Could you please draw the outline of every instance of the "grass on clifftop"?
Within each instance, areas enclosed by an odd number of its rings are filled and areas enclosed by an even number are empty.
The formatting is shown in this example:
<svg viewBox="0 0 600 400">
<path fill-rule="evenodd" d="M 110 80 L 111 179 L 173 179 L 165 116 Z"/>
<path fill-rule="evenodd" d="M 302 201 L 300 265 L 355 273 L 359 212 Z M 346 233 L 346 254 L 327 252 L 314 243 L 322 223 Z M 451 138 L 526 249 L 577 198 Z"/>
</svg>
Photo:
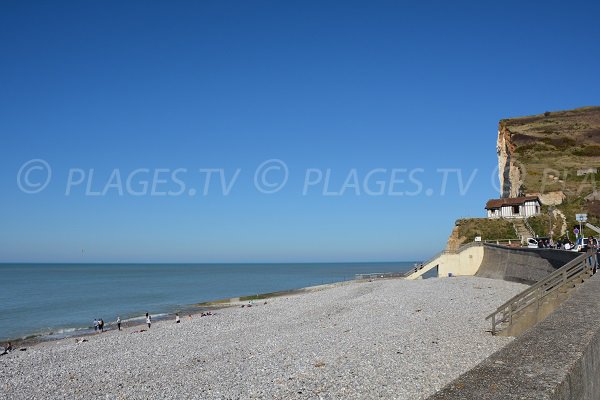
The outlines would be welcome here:
<svg viewBox="0 0 600 400">
<path fill-rule="evenodd" d="M 546 113 L 532 116 L 500 120 L 500 127 L 508 129 L 511 133 L 511 141 L 514 148 L 514 161 L 519 167 L 524 181 L 521 190 L 525 193 L 545 193 L 553 191 L 562 191 L 568 196 L 576 197 L 590 193 L 598 188 L 596 183 L 600 183 L 600 174 L 577 176 L 578 169 L 599 167 L 600 163 L 600 107 L 584 107 L 579 109 Z"/>
<path fill-rule="evenodd" d="M 476 236 L 481 236 L 483 241 L 496 240 L 505 240 L 510 239 L 519 240 L 516 235 L 515 231 L 511 222 L 505 219 L 469 218 L 471 219 L 461 219 L 456 221 L 456 225 L 458 228 L 458 235 L 462 242 L 463 243 L 473 242 Z"/>
<path fill-rule="evenodd" d="M 600 202 L 596 201 L 590 202 L 585 201 L 582 197 L 568 197 L 567 200 L 560 205 L 554 208 L 560 209 L 565 216 L 567 221 L 565 229 L 569 234 L 561 235 L 563 221 L 549 216 L 548 210 L 548 206 L 543 206 L 541 215 L 534 217 L 528 219 L 529 224 L 538 236 L 550 236 L 550 222 L 552 225 L 553 237 L 564 239 L 568 237 L 570 240 L 574 240 L 573 228 L 580 225 L 576 220 L 576 214 L 581 213 L 587 213 L 588 217 L 588 222 L 596 226 L 600 226 Z M 591 235 L 598 237 L 598 233 L 588 228 L 583 223 L 583 234 L 587 237 Z"/>
<path fill-rule="evenodd" d="M 600 106 L 553 112 L 546 112 L 542 114 L 524 117 L 500 120 L 500 129 L 509 130 L 513 161 L 520 171 L 523 182 L 518 191 L 525 194 L 546 194 L 552 192 L 561 192 L 567 197 L 563 202 L 555 207 L 563 213 L 566 219 L 566 225 L 552 217 L 552 227 L 550 228 L 551 219 L 547 205 L 542 208 L 542 215 L 528 219 L 529 223 L 538 236 L 550 236 L 551 230 L 554 238 L 566 238 L 567 234 L 560 234 L 567 229 L 569 239 L 573 240 L 573 229 L 578 223 L 574 216 L 579 213 L 587 213 L 589 222 L 600 227 L 600 201 L 586 201 L 585 197 L 592 192 L 600 191 L 600 172 L 577 176 L 578 170 L 600 167 Z M 584 228 L 584 234 L 598 236 L 597 232 Z"/>
</svg>

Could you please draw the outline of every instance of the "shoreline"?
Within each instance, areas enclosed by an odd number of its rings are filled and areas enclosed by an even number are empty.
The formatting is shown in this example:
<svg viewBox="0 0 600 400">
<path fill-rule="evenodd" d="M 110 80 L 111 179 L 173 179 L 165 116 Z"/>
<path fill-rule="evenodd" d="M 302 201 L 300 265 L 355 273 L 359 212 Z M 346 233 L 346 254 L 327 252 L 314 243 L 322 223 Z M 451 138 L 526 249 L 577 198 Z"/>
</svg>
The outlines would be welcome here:
<svg viewBox="0 0 600 400">
<path fill-rule="evenodd" d="M 59 263 L 49 269 L 45 268 L 46 264 L 35 264 L 25 263 L 24 267 L 11 264 L 0 264 L 0 268 L 10 278 L 8 283 L 13 282 L 4 294 L 9 301 L 3 303 L 0 334 L 0 347 L 8 343 L 28 346 L 40 341 L 49 341 L 94 333 L 92 320 L 103 317 L 105 329 L 116 328 L 115 320 L 119 315 L 125 324 L 133 324 L 147 312 L 155 317 L 159 314 L 166 314 L 164 319 L 175 313 L 197 313 L 203 311 L 197 307 L 221 305 L 229 303 L 232 297 L 240 296 L 242 300 L 289 294 L 308 287 L 354 280 L 357 274 L 372 271 L 406 271 L 410 262 L 405 261 L 389 262 L 362 262 L 294 263 L 250 264 L 242 263 L 226 264 L 226 269 L 217 268 L 217 264 L 155 264 L 106 264 L 107 268 L 77 263 L 66 265 Z M 27 283 L 30 277 L 34 282 L 43 282 L 42 276 L 52 280 L 45 290 L 55 290 L 61 296 L 44 299 L 44 285 Z M 90 294 L 96 291 L 95 275 L 101 277 L 102 287 L 96 296 Z M 63 282 L 78 282 L 71 291 Z M 30 296 L 28 291 L 38 287 Z M 112 283 L 113 277 L 119 277 L 116 282 Z"/>
<path fill-rule="evenodd" d="M 210 318 L 194 317 L 190 320 L 183 316 L 180 325 L 169 319 L 158 321 L 149 329 L 141 325 L 89 336 L 85 342 L 69 339 L 41 343 L 25 352 L 16 351 L 0 358 L 5 384 L 0 390 L 0 396 L 17 399 L 38 398 L 52 399 L 97 397 L 138 399 L 157 398 L 173 399 L 272 398 L 304 399 L 311 398 L 359 398 L 372 397 L 411 400 L 432 394 L 510 342 L 512 338 L 489 335 L 485 317 L 492 307 L 522 291 L 525 284 L 475 277 L 457 277 L 413 281 L 390 279 L 343 282 L 300 289 L 265 298 L 266 305 L 257 298 L 254 307 L 240 307 L 250 301 L 234 299 Z"/>
<path fill-rule="evenodd" d="M 321 290 L 354 282 L 359 282 L 356 280 L 346 280 L 331 283 L 273 292 L 261 293 L 254 295 L 250 295 L 189 304 L 174 312 L 157 313 L 158 317 L 152 317 L 152 323 L 166 321 L 170 319 L 174 319 L 175 313 L 179 313 L 182 320 L 189 315 L 194 316 L 211 311 L 219 310 L 244 305 L 248 302 L 286 296 L 291 296 Z M 20 338 L 3 340 L 0 344 L 3 348 L 6 344 L 11 343 L 14 352 L 33 347 L 45 343 L 51 343 L 64 340 L 85 338 L 91 336 L 95 336 L 103 333 L 118 332 L 116 323 L 113 321 L 106 325 L 111 329 L 106 329 L 102 332 L 94 331 L 92 327 L 71 328 L 75 330 L 62 334 L 54 332 L 35 334 Z M 128 319 L 122 321 L 122 329 L 142 326 L 146 325 L 144 315 L 127 318 Z"/>
</svg>

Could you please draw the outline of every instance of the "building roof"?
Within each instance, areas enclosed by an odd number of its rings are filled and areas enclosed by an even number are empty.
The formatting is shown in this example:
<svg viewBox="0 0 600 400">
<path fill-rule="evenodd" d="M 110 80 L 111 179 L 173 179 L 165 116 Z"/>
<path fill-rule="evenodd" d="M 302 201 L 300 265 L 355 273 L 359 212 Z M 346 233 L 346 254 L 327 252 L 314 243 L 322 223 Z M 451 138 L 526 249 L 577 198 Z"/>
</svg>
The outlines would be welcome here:
<svg viewBox="0 0 600 400">
<path fill-rule="evenodd" d="M 536 201 L 541 204 L 538 196 L 526 196 L 522 197 L 506 198 L 497 199 L 493 199 L 489 200 L 486 204 L 485 209 L 493 209 L 500 208 L 503 206 L 511 206 L 522 205 L 528 201 Z"/>
</svg>

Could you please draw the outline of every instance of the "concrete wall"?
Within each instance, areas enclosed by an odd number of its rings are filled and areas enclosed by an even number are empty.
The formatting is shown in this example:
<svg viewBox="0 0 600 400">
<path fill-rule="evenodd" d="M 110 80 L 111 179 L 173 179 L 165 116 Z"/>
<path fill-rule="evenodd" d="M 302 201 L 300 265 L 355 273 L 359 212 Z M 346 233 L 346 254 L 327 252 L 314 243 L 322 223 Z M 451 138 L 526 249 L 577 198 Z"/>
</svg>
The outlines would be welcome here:
<svg viewBox="0 0 600 400">
<path fill-rule="evenodd" d="M 568 251 L 548 249 L 508 248 L 504 246 L 486 244 L 480 268 L 474 275 L 487 278 L 500 279 L 528 284 L 532 284 L 542 279 L 550 273 L 559 268 L 579 255 L 579 253 Z"/>
<path fill-rule="evenodd" d="M 428 400 L 462 400 L 466 399 L 489 400 L 531 399 L 550 400 L 600 400 L 600 273 L 585 281 L 559 308 L 538 324 L 434 395 Z"/>
<path fill-rule="evenodd" d="M 447 277 L 450 272 L 454 276 L 473 276 L 478 270 L 484 258 L 484 246 L 474 246 L 466 249 L 456 254 L 445 254 L 441 256 L 438 261 L 438 277 Z"/>
<path fill-rule="evenodd" d="M 406 279 L 416 279 L 437 266 L 438 270 L 438 277 L 447 277 L 450 272 L 454 276 L 477 276 L 496 279 L 500 279 L 528 284 L 533 284 L 578 256 L 579 254 L 575 252 L 547 249 L 510 248 L 505 246 L 486 244 L 485 245 L 469 247 L 456 254 L 444 253 L 426 264 L 423 269 L 412 275 Z"/>
</svg>

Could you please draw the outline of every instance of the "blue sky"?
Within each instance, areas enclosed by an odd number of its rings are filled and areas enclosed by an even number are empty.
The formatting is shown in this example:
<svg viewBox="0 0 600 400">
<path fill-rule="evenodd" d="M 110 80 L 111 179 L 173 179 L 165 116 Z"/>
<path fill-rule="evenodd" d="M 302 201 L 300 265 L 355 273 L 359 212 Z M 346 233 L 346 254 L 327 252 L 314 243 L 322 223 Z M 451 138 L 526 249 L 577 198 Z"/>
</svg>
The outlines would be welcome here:
<svg viewBox="0 0 600 400">
<path fill-rule="evenodd" d="M 478 2 L 301 2 L 90 2 L 6 2 L 0 4 L 0 185 L 0 261 L 99 262 L 375 261 L 421 260 L 442 249 L 457 217 L 482 216 L 485 200 L 497 196 L 493 185 L 497 123 L 501 118 L 600 104 L 598 2 L 502 2 L 489 5 Z M 287 167 L 287 181 L 276 193 L 262 193 L 253 181 L 274 185 L 283 182 L 284 169 L 266 170 L 263 181 L 257 166 L 277 158 Z M 39 190 L 48 176 L 38 168 L 26 173 L 32 159 L 42 159 L 52 170 L 47 186 L 37 193 L 24 193 L 23 184 Z M 461 194 L 456 171 L 461 170 L 464 186 L 474 172 L 472 183 Z M 223 194 L 218 170 L 232 187 Z M 443 170 L 448 170 L 446 189 L 442 194 Z M 204 169 L 216 170 L 208 184 Z M 157 189 L 143 191 L 145 182 Z"/>
</svg>

